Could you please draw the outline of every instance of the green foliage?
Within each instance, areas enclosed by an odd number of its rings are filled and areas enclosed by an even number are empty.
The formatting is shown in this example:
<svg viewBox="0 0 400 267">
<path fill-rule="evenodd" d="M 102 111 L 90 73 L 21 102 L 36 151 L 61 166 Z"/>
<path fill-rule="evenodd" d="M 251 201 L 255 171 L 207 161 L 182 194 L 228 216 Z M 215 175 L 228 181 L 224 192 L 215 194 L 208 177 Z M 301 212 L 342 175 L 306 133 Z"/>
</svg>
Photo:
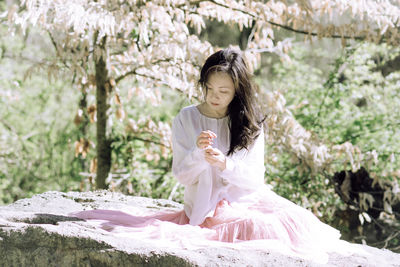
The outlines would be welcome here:
<svg viewBox="0 0 400 267">
<path fill-rule="evenodd" d="M 160 122 L 166 125 L 170 125 L 174 117 L 179 111 L 183 107 L 191 103 L 189 100 L 178 92 L 173 91 L 165 87 L 160 87 L 160 91 L 163 97 L 163 101 L 158 105 L 155 106 L 137 96 L 130 99 L 128 96 L 130 88 L 128 81 L 121 86 L 121 99 L 129 99 L 124 105 L 127 118 L 138 122 L 138 127 L 142 131 L 131 132 L 126 130 L 126 120 L 115 122 L 112 127 L 112 136 L 113 160 L 114 164 L 112 170 L 114 174 L 111 187 L 129 194 L 155 198 L 168 198 L 179 202 L 183 202 L 183 186 L 179 185 L 177 181 L 173 176 L 171 172 L 172 160 L 172 153 L 170 144 L 162 141 L 162 136 L 146 130 L 150 121 L 159 124 Z M 112 108 L 116 108 L 115 104 Z"/>
<path fill-rule="evenodd" d="M 38 60 L 39 58 L 33 59 L 32 54 L 40 57 L 41 49 L 35 46 L 26 46 L 27 42 L 34 42 L 37 35 L 31 33 L 25 41 L 19 36 L 11 37 L 6 35 L 7 29 L 1 26 L 1 36 L 6 36 L 1 38 L 0 43 L 3 48 L 2 57 L 0 61 L 1 70 L 0 75 L 0 111 L 1 115 L 0 124 L 0 203 L 8 203 L 24 197 L 28 197 L 34 194 L 50 190 L 58 190 L 63 191 L 75 188 L 76 180 L 80 178 L 78 174 L 80 170 L 78 160 L 74 158 L 73 147 L 74 136 L 76 132 L 76 128 L 72 123 L 71 117 L 77 102 L 77 94 L 69 88 L 68 84 L 62 81 L 48 82 L 46 77 L 41 74 L 33 76 L 32 79 L 24 80 L 24 73 L 31 64 L 30 60 Z"/>
<path fill-rule="evenodd" d="M 57 80 L 47 81 L 53 70 L 33 73 L 29 80 L 24 77 L 29 66 L 49 63 L 48 59 L 55 58 L 54 47 L 46 34 L 39 34 L 30 28 L 26 37 L 9 35 L 6 27 L 0 26 L 0 204 L 7 203 L 48 190 L 92 190 L 95 171 L 96 144 L 95 125 L 84 120 L 73 120 L 78 108 L 87 117 L 87 107 L 94 108 L 90 115 L 94 118 L 95 104 L 94 82 L 89 80 L 86 87 L 79 83 L 80 79 L 60 76 Z M 394 71 L 385 76 L 381 70 L 385 63 L 400 54 L 400 48 L 362 43 L 354 43 L 340 51 L 338 41 L 325 40 L 312 45 L 303 42 L 294 44 L 288 61 L 280 62 L 278 57 L 269 54 L 265 57 L 261 68 L 256 71 L 256 79 L 264 89 L 280 90 L 286 98 L 288 106 L 300 124 L 329 146 L 349 142 L 359 147 L 363 152 L 376 150 L 379 154 L 377 164 L 366 167 L 372 175 L 391 180 L 400 178 L 399 144 L 400 138 L 399 132 L 400 116 L 397 111 L 400 101 L 400 71 Z M 183 201 L 183 188 L 171 174 L 172 153 L 170 143 L 165 138 L 167 129 L 175 115 L 182 107 L 191 103 L 182 93 L 163 86 L 143 84 L 138 84 L 137 80 L 126 78 L 109 92 L 110 106 L 107 127 L 112 149 L 112 167 L 107 181 L 111 189 L 134 195 Z M 336 210 L 342 207 L 343 203 L 335 193 L 328 174 L 314 174 L 299 167 L 305 164 L 275 144 L 268 144 L 266 154 L 266 180 L 277 193 L 311 210 L 326 221 L 331 223 Z M 245 27 L 242 31 L 237 24 L 229 25 L 217 17 L 213 20 L 206 20 L 207 29 L 199 34 L 200 38 L 220 47 L 236 44 L 245 49 L 249 37 L 256 33 Z M 159 105 L 137 92 L 132 95 L 133 89 L 142 87 L 152 93 L 158 89 L 163 97 Z M 128 42 L 151 46 L 145 39 L 139 28 L 134 28 L 127 36 Z M 90 145 L 81 153 L 77 153 L 76 140 L 89 141 Z M 349 166 L 344 162 L 335 162 L 335 170 L 346 170 Z M 282 41 L 289 35 L 276 31 L 274 41 Z M 75 56 L 75 63 L 80 61 L 78 51 L 82 52 L 78 46 L 70 56 Z M 5 3 L 0 2 L 0 10 L 5 10 Z M 392 239 L 393 246 L 398 245 L 398 239 Z M 122 51 L 128 51 L 128 46 L 121 46 Z M 87 103 L 83 103 L 81 96 L 87 97 Z M 58 52 L 62 52 L 65 47 L 61 45 Z M 151 28 L 151 22 L 146 27 Z M 89 69 L 94 66 L 84 66 Z"/>
<path fill-rule="evenodd" d="M 384 78 L 378 67 L 400 53 L 400 49 L 386 46 L 360 43 L 349 47 L 337 53 L 330 53 L 329 49 L 316 49 L 312 47 L 295 45 L 290 56 L 291 62 L 280 62 L 273 65 L 269 87 L 282 91 L 292 112 L 300 123 L 326 143 L 331 145 L 340 144 L 348 141 L 357 146 L 364 152 L 376 150 L 378 154 L 378 163 L 367 167 L 371 173 L 389 179 L 399 179 L 393 171 L 400 169 L 400 163 L 397 159 L 400 148 L 399 142 L 400 137 L 398 127 L 400 116 L 398 112 L 392 112 L 398 109 L 400 104 L 399 93 L 400 87 L 398 82 L 400 75 L 399 71 L 393 72 Z M 316 213 L 324 216 L 327 221 L 332 220 L 333 210 L 343 205 L 334 191 L 328 176 L 320 175 L 314 176 L 310 173 L 300 173 L 296 167 L 302 163 L 292 159 L 272 143 L 267 153 L 267 172 L 268 182 L 272 184 L 278 193 L 306 207 L 312 208 Z M 349 168 L 344 162 L 336 162 L 336 169 L 341 171 Z M 268 157 L 271 152 L 275 157 Z"/>
<path fill-rule="evenodd" d="M 33 72 L 29 79 L 24 79 L 25 73 L 31 65 L 51 55 L 52 47 L 48 39 L 38 40 L 40 36 L 33 28 L 26 37 L 17 35 L 11 38 L 7 35 L 7 28 L 1 27 L 2 36 L 8 36 L 1 39 L 2 55 L 0 62 L 1 69 L 0 90 L 0 111 L 2 115 L 0 122 L 0 204 L 10 203 L 16 200 L 49 190 L 67 191 L 72 190 L 89 190 L 94 188 L 90 176 L 90 161 L 95 158 L 95 126 L 93 122 L 85 126 L 82 121 L 77 126 L 73 122 L 78 109 L 81 93 L 71 85 L 70 77 L 61 77 L 56 81 L 48 82 L 47 73 Z M 170 198 L 177 201 L 183 201 L 183 187 L 179 185 L 171 173 L 172 156 L 170 146 L 162 151 L 160 144 L 160 137 L 149 132 L 129 134 L 126 129 L 127 120 L 132 119 L 139 122 L 147 123 L 149 119 L 156 123 L 160 122 L 169 125 L 177 112 L 191 102 L 178 92 L 165 87 L 159 87 L 164 100 L 157 106 L 138 95 L 128 96 L 133 87 L 139 86 L 135 81 L 127 80 L 120 84 L 121 100 L 127 118 L 119 120 L 113 118 L 109 120 L 114 162 L 109 180 L 111 190 L 119 190 L 128 194 L 158 198 Z M 76 155 L 75 142 L 81 138 L 88 139 L 91 143 L 85 157 L 81 154 Z M 84 109 L 95 103 L 95 98 L 89 88 Z M 114 114 L 119 105 L 111 101 L 110 112 Z"/>
<path fill-rule="evenodd" d="M 332 49 L 338 44 L 329 42 L 313 46 L 294 44 L 289 61 L 280 62 L 274 56 L 264 57 L 263 69 L 257 71 L 257 80 L 263 88 L 282 91 L 293 113 L 298 121 L 322 140 L 333 145 L 348 141 L 366 151 L 375 150 L 379 152 L 378 164 L 371 166 L 370 170 L 389 179 L 396 179 L 392 172 L 399 169 L 398 156 L 400 136 L 396 127 L 400 121 L 398 113 L 391 111 L 397 109 L 399 104 L 399 72 L 394 72 L 385 77 L 376 69 L 399 53 L 399 49 L 382 45 L 356 44 L 341 51 Z M 90 147 L 85 159 L 82 155 L 75 156 L 73 143 L 83 137 L 95 144 L 94 124 L 85 125 L 86 130 L 82 131 L 83 124 L 77 126 L 72 123 L 77 110 L 81 92 L 70 86 L 70 77 L 63 77 L 49 84 L 45 73 L 34 73 L 31 79 L 24 80 L 23 76 L 31 60 L 39 61 L 45 50 L 48 56 L 54 50 L 48 40 L 38 42 L 39 35 L 32 31 L 26 41 L 21 36 L 1 38 L 1 53 L 0 106 L 1 117 L 0 126 L 0 203 L 6 203 L 47 190 L 88 190 L 94 187 L 89 163 L 96 155 L 94 147 Z M 128 79 L 118 84 L 121 104 L 111 101 L 109 114 L 118 114 L 117 109 L 123 107 L 124 117 L 110 119 L 108 123 L 112 142 L 112 163 L 111 174 L 108 180 L 111 189 L 134 195 L 183 201 L 183 190 L 171 173 L 172 154 L 161 133 L 146 130 L 150 121 L 157 125 L 161 122 L 169 126 L 176 113 L 191 102 L 179 92 L 160 86 L 162 101 L 158 106 L 137 94 L 132 94 L 132 88 L 140 87 L 137 81 Z M 335 193 L 329 177 L 302 171 L 297 167 L 301 164 L 275 144 L 268 144 L 266 154 L 266 180 L 277 193 L 311 210 L 326 221 L 332 221 L 335 210 L 344 204 Z M 135 121 L 141 131 L 127 131 L 129 119 Z M 93 92 L 88 92 L 87 107 L 95 103 Z M 348 167 L 342 162 L 337 162 L 338 171 Z M 210 23 L 218 33 L 220 26 L 216 21 Z M 214 35 L 213 43 L 218 45 L 220 33 Z M 131 37 L 136 39 L 137 33 L 132 31 Z M 2 28 L 2 36 L 6 36 L 6 29 Z M 238 30 L 232 30 L 238 39 Z M 264 74 L 269 67 L 270 73 Z M 223 31 L 226 36 L 230 31 Z"/>
</svg>

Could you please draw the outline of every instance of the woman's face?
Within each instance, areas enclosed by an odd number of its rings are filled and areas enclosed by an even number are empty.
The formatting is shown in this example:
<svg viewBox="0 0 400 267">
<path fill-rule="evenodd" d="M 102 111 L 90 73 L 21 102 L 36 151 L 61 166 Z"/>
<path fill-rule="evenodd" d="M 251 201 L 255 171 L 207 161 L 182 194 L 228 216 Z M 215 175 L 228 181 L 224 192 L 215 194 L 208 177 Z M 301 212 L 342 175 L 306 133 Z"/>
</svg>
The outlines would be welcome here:
<svg viewBox="0 0 400 267">
<path fill-rule="evenodd" d="M 216 72 L 211 74 L 210 74 L 206 83 L 206 102 L 211 111 L 217 114 L 221 115 L 225 115 L 227 111 L 228 106 L 233 99 L 235 94 L 234 84 L 230 75 L 224 72 Z"/>
</svg>

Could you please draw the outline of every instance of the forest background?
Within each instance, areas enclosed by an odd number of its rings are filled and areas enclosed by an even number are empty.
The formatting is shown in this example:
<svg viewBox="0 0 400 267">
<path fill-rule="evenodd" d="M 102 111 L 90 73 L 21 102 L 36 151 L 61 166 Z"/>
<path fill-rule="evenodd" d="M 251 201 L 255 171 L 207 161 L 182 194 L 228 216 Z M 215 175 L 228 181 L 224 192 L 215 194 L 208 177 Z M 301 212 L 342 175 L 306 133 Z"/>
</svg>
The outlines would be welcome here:
<svg viewBox="0 0 400 267">
<path fill-rule="evenodd" d="M 191 17 L 177 23 L 173 20 L 166 39 L 162 42 L 162 28 L 154 29 L 154 24 L 135 24 L 126 32 L 93 33 L 89 26 L 77 35 L 83 42 L 65 38 L 55 20 L 33 22 L 26 13 L 32 6 L 41 7 L 34 1 L 24 1 L 25 6 L 16 1 L 2 1 L 0 8 L 0 204 L 5 204 L 46 191 L 83 191 L 104 188 L 132 195 L 183 201 L 183 188 L 171 174 L 170 124 L 177 112 L 186 105 L 199 103 L 202 94 L 195 85 L 199 67 L 211 52 L 231 45 L 245 50 L 254 71 L 254 78 L 260 89 L 259 99 L 268 118 L 266 124 L 265 180 L 275 192 L 312 211 L 322 220 L 340 229 L 345 239 L 400 251 L 400 191 L 398 183 L 400 178 L 400 112 L 400 51 L 398 47 L 399 17 L 391 18 L 392 26 L 380 28 L 348 38 L 343 34 L 329 33 L 329 28 L 318 28 L 318 34 L 309 34 L 303 30 L 297 30 L 292 21 L 292 28 L 279 26 L 264 28 L 254 20 L 236 19 L 231 1 L 193 1 L 193 7 L 173 1 L 115 1 L 121 6 L 142 5 L 141 16 L 148 16 L 148 21 L 157 20 L 151 12 L 161 12 L 157 8 L 171 5 L 178 9 L 188 8 Z M 116 42 L 106 50 L 96 51 L 93 47 L 104 45 L 108 33 Z M 220 13 L 201 13 L 201 2 L 205 2 L 213 8 L 221 8 Z M 289 1 L 302 11 L 310 9 L 309 1 Z M 99 82 L 103 84 L 105 110 L 101 111 L 99 101 Z M 143 71 L 120 66 L 139 64 L 140 60 L 149 63 Z M 103 135 L 99 134 L 100 111 L 105 119 Z M 99 169 L 107 165 L 99 162 L 100 157 L 110 164 L 99 176 Z M 99 157 L 101 142 L 110 149 Z M 92 44 L 83 41 L 86 35 L 96 41 Z M 394 5 L 399 12 L 399 1 L 385 1 Z M 188 44 L 184 57 L 179 47 Z M 132 54 L 139 55 L 133 63 L 129 61 Z M 155 60 L 154 54 L 169 55 Z M 109 58 L 101 70 L 101 59 Z M 183 37 L 170 34 L 182 31 Z M 264 5 L 273 1 L 258 1 Z M 157 72 L 165 76 L 150 76 Z M 42 12 L 46 15 L 52 7 Z M 378 39 L 370 32 L 377 32 Z M 138 45 L 134 50 L 130 43 Z"/>
</svg>

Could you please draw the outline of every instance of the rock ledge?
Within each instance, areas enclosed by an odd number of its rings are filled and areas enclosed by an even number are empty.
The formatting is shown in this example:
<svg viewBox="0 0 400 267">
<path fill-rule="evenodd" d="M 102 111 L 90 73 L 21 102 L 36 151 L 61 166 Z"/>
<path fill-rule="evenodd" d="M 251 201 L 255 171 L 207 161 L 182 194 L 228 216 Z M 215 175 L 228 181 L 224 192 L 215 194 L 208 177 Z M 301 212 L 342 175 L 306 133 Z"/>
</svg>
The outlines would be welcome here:
<svg viewBox="0 0 400 267">
<path fill-rule="evenodd" d="M 400 266 L 400 255 L 387 250 L 381 250 L 367 246 L 357 245 L 371 256 L 355 255 L 348 257 L 332 253 L 327 265 L 323 265 L 271 251 L 255 251 L 237 250 L 230 248 L 216 248 L 210 247 L 192 250 L 186 249 L 176 250 L 147 244 L 141 240 L 117 237 L 105 231 L 100 231 L 84 221 L 67 215 L 72 212 L 91 209 L 111 209 L 115 210 L 134 207 L 149 210 L 182 209 L 182 205 L 171 201 L 127 196 L 106 191 L 96 191 L 83 193 L 75 192 L 62 193 L 58 192 L 48 192 L 37 195 L 29 199 L 23 199 L 7 206 L 0 206 L 0 258 L 2 266 Z"/>
</svg>

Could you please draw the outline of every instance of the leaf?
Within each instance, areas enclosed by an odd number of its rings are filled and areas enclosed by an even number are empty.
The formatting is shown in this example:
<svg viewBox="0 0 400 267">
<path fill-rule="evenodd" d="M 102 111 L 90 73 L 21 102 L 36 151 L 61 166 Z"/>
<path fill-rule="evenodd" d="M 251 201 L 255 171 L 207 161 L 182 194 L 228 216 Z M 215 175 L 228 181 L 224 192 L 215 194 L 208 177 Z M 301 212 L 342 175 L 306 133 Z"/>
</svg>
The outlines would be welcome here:
<svg viewBox="0 0 400 267">
<path fill-rule="evenodd" d="M 367 193 L 359 193 L 359 203 L 361 210 L 363 210 L 367 211 L 370 207 L 373 207 L 373 204 L 375 201 L 374 197 L 371 194 Z"/>
<path fill-rule="evenodd" d="M 368 213 L 364 212 L 362 212 L 362 214 L 365 219 L 368 223 L 372 223 L 370 222 L 372 221 L 370 215 L 369 217 Z"/>
<path fill-rule="evenodd" d="M 146 148 L 144 155 L 145 153 L 145 157 L 147 161 L 152 161 L 154 159 L 154 155 L 147 149 Z"/>
<path fill-rule="evenodd" d="M 75 141 L 74 145 L 75 149 L 75 157 L 78 157 L 82 150 L 81 146 L 82 147 L 80 142 L 79 141 Z"/>
<path fill-rule="evenodd" d="M 162 146 L 160 147 L 161 151 L 161 154 L 164 159 L 167 159 L 169 154 L 169 153 L 168 149 L 164 146 Z"/>
<path fill-rule="evenodd" d="M 123 109 L 123 107 L 122 109 L 121 107 L 117 109 L 116 113 L 116 117 L 121 121 L 123 121 L 125 117 L 125 113 Z"/>
<path fill-rule="evenodd" d="M 346 171 L 345 179 L 344 180 L 340 187 L 341 192 L 343 193 L 345 203 L 346 202 L 350 200 L 350 199 L 351 181 L 350 176 L 348 171 Z"/>
<path fill-rule="evenodd" d="M 110 85 L 114 88 L 116 87 L 116 83 L 115 79 L 111 78 L 109 81 Z"/>
<path fill-rule="evenodd" d="M 364 223 L 364 218 L 361 212 L 360 214 L 359 212 L 358 217 L 360 221 L 360 224 L 363 225 Z"/>
<path fill-rule="evenodd" d="M 7 16 L 8 21 L 10 21 L 10 23 L 13 19 L 15 14 L 18 9 L 18 5 L 14 4 L 9 8 Z"/>
<path fill-rule="evenodd" d="M 88 112 L 90 118 L 90 122 L 93 123 L 97 121 L 96 114 L 96 106 L 97 105 L 93 104 L 91 105 L 87 108 L 87 112 Z"/>
<path fill-rule="evenodd" d="M 392 214 L 393 213 L 392 208 L 392 207 L 386 200 L 384 203 L 384 208 L 385 212 L 390 213 L 388 214 Z"/>
<path fill-rule="evenodd" d="M 132 181 L 128 180 L 127 185 L 127 189 L 129 194 L 133 194 L 134 190 L 133 192 L 133 187 L 131 182 Z"/>
<path fill-rule="evenodd" d="M 90 85 L 95 86 L 96 86 L 96 80 L 95 75 L 91 74 L 88 76 L 88 81 Z"/>
<path fill-rule="evenodd" d="M 89 151 L 91 142 L 89 140 L 81 138 L 80 143 L 81 143 L 82 151 L 81 149 L 82 157 L 85 158 L 86 158 L 86 156 Z"/>
<path fill-rule="evenodd" d="M 78 109 L 78 110 L 75 116 L 74 120 L 74 124 L 77 126 L 79 126 L 79 125 L 83 120 L 83 111 L 82 109 Z"/>
<path fill-rule="evenodd" d="M 138 131 L 139 129 L 138 125 L 137 125 L 136 121 L 132 120 L 134 119 L 129 119 L 125 130 L 126 130 L 126 132 L 130 133 L 134 133 Z"/>
<path fill-rule="evenodd" d="M 380 185 L 381 185 L 380 183 L 380 179 L 378 175 L 374 172 L 371 172 L 370 175 L 371 178 L 373 178 L 373 183 L 372 181 L 371 187 L 374 188 L 377 184 Z"/>
<path fill-rule="evenodd" d="M 121 105 L 121 102 L 119 94 L 116 92 L 114 96 L 115 96 L 115 103 L 119 105 Z"/>
<path fill-rule="evenodd" d="M 153 130 L 155 130 L 157 127 L 153 120 L 149 120 L 147 124 L 148 129 Z"/>
<path fill-rule="evenodd" d="M 97 158 L 93 158 L 90 163 L 90 173 L 96 173 L 97 171 Z"/>
</svg>

